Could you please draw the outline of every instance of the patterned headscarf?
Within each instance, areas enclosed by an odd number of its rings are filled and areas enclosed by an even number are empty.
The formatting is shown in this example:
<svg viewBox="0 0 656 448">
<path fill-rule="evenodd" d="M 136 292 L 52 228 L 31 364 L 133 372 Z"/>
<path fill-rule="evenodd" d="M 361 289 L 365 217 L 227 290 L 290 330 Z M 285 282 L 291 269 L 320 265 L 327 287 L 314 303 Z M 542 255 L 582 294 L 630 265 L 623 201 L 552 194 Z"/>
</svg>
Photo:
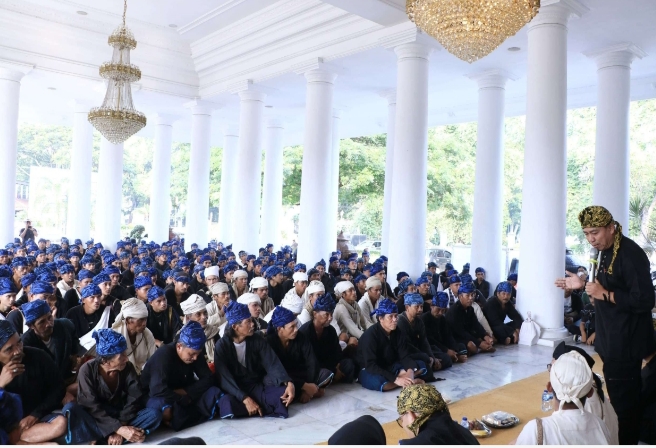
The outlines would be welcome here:
<svg viewBox="0 0 656 448">
<path fill-rule="evenodd" d="M 335 302 L 330 294 L 326 294 L 317 298 L 313 307 L 314 311 L 324 311 L 328 312 L 333 313 L 336 306 Z"/>
<path fill-rule="evenodd" d="M 283 327 L 291 322 L 296 321 L 296 315 L 291 311 L 281 306 L 277 306 L 274 310 L 268 327 L 267 329 L 267 333 L 274 333 L 279 328 Z"/>
<path fill-rule="evenodd" d="M 440 291 L 433 297 L 432 301 L 432 305 L 441 308 L 447 308 L 449 301 L 449 299 L 447 293 Z"/>
<path fill-rule="evenodd" d="M 404 302 L 405 306 L 419 305 L 423 305 L 423 299 L 421 295 L 417 293 L 409 293 L 411 294 L 406 294 L 404 297 Z"/>
<path fill-rule="evenodd" d="M 399 289 L 399 294 L 405 294 L 410 286 L 414 284 L 414 283 L 411 278 L 406 278 L 406 279 L 399 283 L 398 287 Z"/>
<path fill-rule="evenodd" d="M 375 309 L 371 315 L 383 316 L 389 314 L 398 313 L 398 307 L 394 302 L 389 299 L 384 299 L 379 302 L 379 306 Z"/>
<path fill-rule="evenodd" d="M 408 427 L 416 436 L 420 427 L 434 414 L 438 412 L 449 412 L 447 405 L 440 394 L 434 386 L 426 384 L 410 385 L 402 390 L 398 397 L 397 404 L 397 410 L 399 415 L 403 415 L 411 411 L 417 414 L 417 419 Z"/>
<path fill-rule="evenodd" d="M 475 291 L 475 287 L 473 283 L 469 282 L 470 283 L 462 283 L 458 290 L 458 294 L 467 294 L 472 293 Z"/>
<path fill-rule="evenodd" d="M 605 208 L 601 206 L 589 206 L 582 210 L 579 214 L 578 218 L 582 228 L 591 227 L 605 227 L 613 223 L 616 225 L 616 232 L 613 245 L 613 255 L 608 268 L 608 274 L 613 275 L 613 265 L 617 255 L 622 237 L 622 227 L 619 222 L 615 221 L 611 213 Z"/>
<path fill-rule="evenodd" d="M 5 320 L 0 320 L 0 348 L 2 348 L 7 342 L 16 332 L 13 326 L 9 321 Z"/>
<path fill-rule="evenodd" d="M 498 292 L 512 293 L 512 286 L 509 282 L 505 281 L 498 284 L 497 289 Z"/>
<path fill-rule="evenodd" d="M 243 320 L 251 318 L 251 314 L 248 306 L 234 301 L 229 303 L 225 310 L 227 320 L 230 327 L 235 324 L 241 323 Z"/>
<path fill-rule="evenodd" d="M 190 321 L 184 326 L 180 332 L 180 342 L 186 346 L 194 350 L 201 350 L 204 346 L 206 342 L 207 338 L 204 331 L 202 327 L 198 322 L 194 321 Z"/>
<path fill-rule="evenodd" d="M 122 353 L 127 350 L 127 343 L 124 336 L 111 329 L 102 329 L 93 332 L 92 336 L 96 341 L 96 353 L 100 356 L 113 356 Z"/>
<path fill-rule="evenodd" d="M 45 300 L 38 299 L 26 303 L 21 306 L 25 322 L 28 326 L 32 324 L 41 317 L 51 312 L 51 308 Z"/>
</svg>

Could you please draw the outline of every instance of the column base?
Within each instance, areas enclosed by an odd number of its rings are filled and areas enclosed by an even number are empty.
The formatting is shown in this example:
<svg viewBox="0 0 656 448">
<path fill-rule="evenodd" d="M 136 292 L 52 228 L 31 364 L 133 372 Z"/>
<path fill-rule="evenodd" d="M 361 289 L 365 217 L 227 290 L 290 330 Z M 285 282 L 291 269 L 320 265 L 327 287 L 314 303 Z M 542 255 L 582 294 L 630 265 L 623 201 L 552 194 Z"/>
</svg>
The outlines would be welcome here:
<svg viewBox="0 0 656 448">
<path fill-rule="evenodd" d="M 563 342 L 568 343 L 573 341 L 573 336 L 563 327 L 560 328 L 548 329 L 543 330 L 540 338 L 537 343 L 537 345 L 545 346 L 550 347 L 554 347 Z"/>
</svg>

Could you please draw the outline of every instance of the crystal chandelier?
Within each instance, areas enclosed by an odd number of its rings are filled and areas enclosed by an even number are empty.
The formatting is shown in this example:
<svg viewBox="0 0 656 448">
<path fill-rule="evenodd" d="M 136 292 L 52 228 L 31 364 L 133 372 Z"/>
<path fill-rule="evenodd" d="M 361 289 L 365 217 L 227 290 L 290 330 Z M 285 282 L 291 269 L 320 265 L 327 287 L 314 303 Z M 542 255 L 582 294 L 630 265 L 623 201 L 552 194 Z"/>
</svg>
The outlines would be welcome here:
<svg viewBox="0 0 656 448">
<path fill-rule="evenodd" d="M 503 43 L 506 39 L 515 34 L 535 17 L 540 6 L 540 0 L 407 0 L 406 9 L 409 18 L 422 30 L 436 39 L 447 51 L 460 59 L 471 63 L 489 54 Z"/>
<path fill-rule="evenodd" d="M 91 110 L 88 115 L 89 122 L 109 141 L 115 144 L 120 144 L 143 128 L 147 121 L 144 114 L 134 109 L 131 88 L 131 83 L 141 79 L 141 72 L 138 67 L 130 63 L 130 51 L 136 48 L 137 43 L 132 33 L 126 26 L 127 0 L 124 1 L 123 23 L 109 36 L 108 43 L 114 48 L 111 62 L 106 62 L 101 65 L 99 72 L 101 77 L 108 81 L 107 90 L 102 106 Z"/>
</svg>

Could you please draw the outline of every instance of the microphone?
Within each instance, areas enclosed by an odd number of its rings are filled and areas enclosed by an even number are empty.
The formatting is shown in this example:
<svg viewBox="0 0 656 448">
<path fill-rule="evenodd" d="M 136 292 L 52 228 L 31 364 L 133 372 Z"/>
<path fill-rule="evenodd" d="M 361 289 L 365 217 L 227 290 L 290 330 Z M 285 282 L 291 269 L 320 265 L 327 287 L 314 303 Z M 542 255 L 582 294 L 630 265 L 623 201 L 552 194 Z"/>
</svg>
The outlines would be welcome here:
<svg viewBox="0 0 656 448">
<path fill-rule="evenodd" d="M 598 259 L 599 253 L 598 249 L 592 247 L 589 253 L 590 259 L 590 282 L 595 282 L 597 272 L 598 264 Z"/>
</svg>

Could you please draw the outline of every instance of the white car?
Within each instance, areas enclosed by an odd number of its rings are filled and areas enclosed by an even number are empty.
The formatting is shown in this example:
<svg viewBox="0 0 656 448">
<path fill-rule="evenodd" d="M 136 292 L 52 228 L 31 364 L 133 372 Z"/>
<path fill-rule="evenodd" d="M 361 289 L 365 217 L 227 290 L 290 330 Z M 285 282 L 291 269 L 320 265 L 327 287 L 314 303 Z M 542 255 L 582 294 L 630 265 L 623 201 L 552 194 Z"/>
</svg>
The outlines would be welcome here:
<svg viewBox="0 0 656 448">
<path fill-rule="evenodd" d="M 378 240 L 366 240 L 355 247 L 359 251 L 364 251 L 362 250 L 367 249 L 370 251 L 380 251 L 382 243 L 382 242 Z"/>
</svg>

